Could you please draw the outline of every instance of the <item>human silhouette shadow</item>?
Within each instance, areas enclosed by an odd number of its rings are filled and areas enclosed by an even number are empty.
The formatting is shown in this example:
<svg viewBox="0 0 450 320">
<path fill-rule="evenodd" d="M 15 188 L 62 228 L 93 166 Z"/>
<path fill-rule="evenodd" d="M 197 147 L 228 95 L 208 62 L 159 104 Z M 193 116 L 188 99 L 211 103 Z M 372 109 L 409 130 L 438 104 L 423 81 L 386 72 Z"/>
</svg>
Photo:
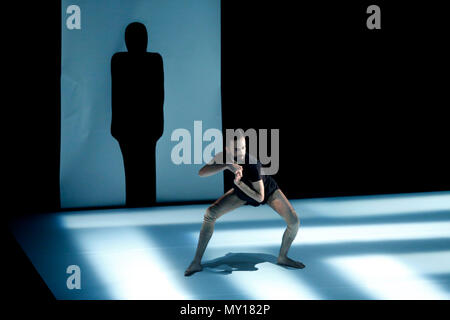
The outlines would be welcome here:
<svg viewBox="0 0 450 320">
<path fill-rule="evenodd" d="M 163 135 L 164 121 L 163 105 L 164 101 L 164 76 L 163 61 L 160 53 L 147 52 L 148 38 L 147 29 L 143 23 L 133 22 L 126 27 L 125 34 L 125 41 L 128 52 L 116 52 L 111 60 L 112 96 L 112 111 L 111 134 L 119 142 L 124 162 L 126 186 L 126 207 L 133 207 L 152 206 L 156 201 L 156 174 L 155 151 L 157 141 Z"/>
<path fill-rule="evenodd" d="M 255 266 L 261 263 L 268 262 L 276 265 L 286 269 L 296 269 L 291 267 L 280 265 L 277 264 L 277 257 L 273 255 L 269 254 L 259 253 L 234 253 L 230 252 L 224 256 L 202 263 L 203 271 L 226 275 L 230 274 L 234 271 L 255 271 L 259 269 Z"/>
</svg>

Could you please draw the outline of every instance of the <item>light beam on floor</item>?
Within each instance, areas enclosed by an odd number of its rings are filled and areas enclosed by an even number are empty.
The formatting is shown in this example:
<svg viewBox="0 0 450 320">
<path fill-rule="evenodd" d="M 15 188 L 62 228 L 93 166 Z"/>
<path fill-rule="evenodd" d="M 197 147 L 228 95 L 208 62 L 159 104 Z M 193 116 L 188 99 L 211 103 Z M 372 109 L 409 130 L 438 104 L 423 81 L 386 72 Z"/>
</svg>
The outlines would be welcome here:
<svg viewBox="0 0 450 320">
<path fill-rule="evenodd" d="M 414 271 L 414 266 L 410 266 L 403 263 L 395 257 L 391 257 L 388 255 L 361 255 L 357 256 L 343 256 L 326 259 L 332 268 L 339 270 L 342 275 L 348 281 L 374 299 L 389 300 L 428 300 L 449 299 L 450 295 L 444 290 L 443 290 L 432 281 L 427 279 Z"/>
<path fill-rule="evenodd" d="M 150 239 L 135 228 L 123 228 L 119 231 L 112 229 L 91 230 L 84 231 L 76 236 L 76 240 L 89 260 L 94 270 L 108 288 L 111 298 L 123 300 L 134 299 L 189 299 L 189 295 L 181 285 L 173 281 L 171 266 L 158 252 L 158 246 L 152 243 Z"/>
<path fill-rule="evenodd" d="M 334 226 L 312 227 L 302 225 L 293 244 L 303 246 L 307 245 L 330 244 L 357 242 L 377 242 L 399 240 L 417 240 L 450 238 L 450 222 L 424 222 L 418 223 L 415 222 L 411 223 L 391 223 L 343 226 Z M 210 246 L 248 246 L 279 245 L 285 228 L 283 227 L 230 230 L 221 230 L 217 226 L 210 242 Z M 198 232 L 193 232 L 190 236 L 194 239 L 198 239 Z"/>
</svg>

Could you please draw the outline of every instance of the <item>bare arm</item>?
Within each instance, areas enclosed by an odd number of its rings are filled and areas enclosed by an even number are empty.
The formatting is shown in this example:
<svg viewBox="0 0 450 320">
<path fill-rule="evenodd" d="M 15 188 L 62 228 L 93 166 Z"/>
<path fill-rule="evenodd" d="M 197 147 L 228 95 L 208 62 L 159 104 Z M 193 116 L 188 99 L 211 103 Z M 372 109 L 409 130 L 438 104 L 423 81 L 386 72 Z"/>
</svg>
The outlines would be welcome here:
<svg viewBox="0 0 450 320">
<path fill-rule="evenodd" d="M 199 176 L 204 177 L 210 176 L 227 169 L 228 168 L 228 164 L 207 164 L 199 170 Z"/>
<path fill-rule="evenodd" d="M 242 191 L 250 197 L 252 198 L 259 203 L 261 203 L 264 199 L 264 185 L 261 179 L 252 183 L 253 189 L 243 182 L 239 178 L 234 180 L 235 185 L 239 187 Z"/>
<path fill-rule="evenodd" d="M 230 166 L 232 164 L 223 163 L 223 152 L 219 152 L 209 163 L 202 167 L 199 171 L 199 176 L 204 177 L 210 176 L 227 169 L 231 171 Z"/>
</svg>

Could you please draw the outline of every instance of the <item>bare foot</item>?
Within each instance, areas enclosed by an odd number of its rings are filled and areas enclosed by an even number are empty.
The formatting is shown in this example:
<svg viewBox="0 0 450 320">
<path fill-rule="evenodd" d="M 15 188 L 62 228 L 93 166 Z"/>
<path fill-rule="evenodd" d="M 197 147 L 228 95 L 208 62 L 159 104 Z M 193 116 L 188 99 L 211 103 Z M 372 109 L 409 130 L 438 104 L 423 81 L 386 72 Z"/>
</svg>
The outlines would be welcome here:
<svg viewBox="0 0 450 320">
<path fill-rule="evenodd" d="M 305 266 L 304 264 L 299 261 L 296 261 L 291 259 L 287 257 L 278 257 L 277 264 L 288 266 L 295 268 L 303 269 Z"/>
<path fill-rule="evenodd" d="M 190 265 L 186 270 L 184 274 L 185 276 L 189 276 L 197 272 L 202 271 L 203 268 L 202 267 L 200 263 L 193 261 Z"/>
</svg>

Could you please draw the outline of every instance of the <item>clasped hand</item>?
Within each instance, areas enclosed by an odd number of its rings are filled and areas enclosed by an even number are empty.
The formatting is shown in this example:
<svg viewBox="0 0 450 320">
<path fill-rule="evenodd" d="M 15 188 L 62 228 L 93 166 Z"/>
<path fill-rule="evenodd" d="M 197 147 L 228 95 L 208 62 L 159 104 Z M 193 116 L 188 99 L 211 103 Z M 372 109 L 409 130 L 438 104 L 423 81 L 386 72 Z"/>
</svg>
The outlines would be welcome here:
<svg viewBox="0 0 450 320">
<path fill-rule="evenodd" d="M 237 185 L 240 181 L 242 177 L 243 173 L 243 167 L 235 163 L 230 163 L 228 167 L 230 171 L 232 171 L 235 175 L 234 183 Z"/>
</svg>

